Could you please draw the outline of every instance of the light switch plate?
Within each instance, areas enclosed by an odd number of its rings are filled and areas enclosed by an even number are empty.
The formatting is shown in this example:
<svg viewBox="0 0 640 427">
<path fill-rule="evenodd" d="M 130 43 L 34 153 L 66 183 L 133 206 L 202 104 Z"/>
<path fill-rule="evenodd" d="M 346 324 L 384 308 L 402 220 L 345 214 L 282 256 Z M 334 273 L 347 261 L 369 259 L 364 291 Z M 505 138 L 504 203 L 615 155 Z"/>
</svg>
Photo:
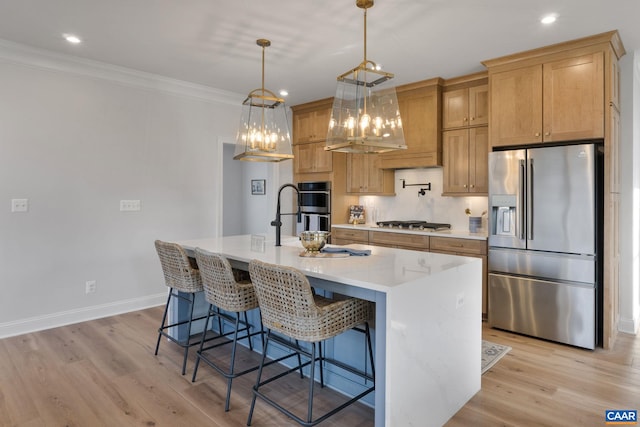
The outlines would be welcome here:
<svg viewBox="0 0 640 427">
<path fill-rule="evenodd" d="M 120 200 L 120 211 L 140 211 L 141 207 L 140 200 Z"/>
<path fill-rule="evenodd" d="M 28 199 L 12 199 L 11 210 L 11 212 L 28 212 Z"/>
</svg>

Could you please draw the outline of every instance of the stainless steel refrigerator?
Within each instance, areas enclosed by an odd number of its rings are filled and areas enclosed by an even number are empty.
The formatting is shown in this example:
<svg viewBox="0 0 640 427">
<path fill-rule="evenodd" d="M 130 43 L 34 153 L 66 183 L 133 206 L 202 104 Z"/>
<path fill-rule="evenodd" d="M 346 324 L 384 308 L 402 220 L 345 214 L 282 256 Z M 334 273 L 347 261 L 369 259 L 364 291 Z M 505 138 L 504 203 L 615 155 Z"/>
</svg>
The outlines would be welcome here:
<svg viewBox="0 0 640 427">
<path fill-rule="evenodd" d="M 490 326 L 576 346 L 592 349 L 599 345 L 601 334 L 601 300 L 602 270 L 600 257 L 602 253 L 602 145 L 598 143 L 578 144 L 491 152 L 489 156 L 489 291 L 488 319 Z"/>
</svg>

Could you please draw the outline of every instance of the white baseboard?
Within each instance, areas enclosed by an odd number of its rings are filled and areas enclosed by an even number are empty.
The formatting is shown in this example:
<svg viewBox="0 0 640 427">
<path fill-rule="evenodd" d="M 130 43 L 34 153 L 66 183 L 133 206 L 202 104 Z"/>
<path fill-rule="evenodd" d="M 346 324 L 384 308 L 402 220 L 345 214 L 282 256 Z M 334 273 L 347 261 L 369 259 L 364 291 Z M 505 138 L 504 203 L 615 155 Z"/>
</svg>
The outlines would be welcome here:
<svg viewBox="0 0 640 427">
<path fill-rule="evenodd" d="M 618 325 L 618 331 L 630 334 L 634 334 L 634 335 L 638 333 L 640 328 L 640 319 L 637 318 L 625 319 L 620 318 Z"/>
<path fill-rule="evenodd" d="M 23 334 L 96 319 L 166 304 L 167 292 L 163 293 L 105 304 L 56 313 L 13 321 L 0 324 L 0 339 Z"/>
</svg>

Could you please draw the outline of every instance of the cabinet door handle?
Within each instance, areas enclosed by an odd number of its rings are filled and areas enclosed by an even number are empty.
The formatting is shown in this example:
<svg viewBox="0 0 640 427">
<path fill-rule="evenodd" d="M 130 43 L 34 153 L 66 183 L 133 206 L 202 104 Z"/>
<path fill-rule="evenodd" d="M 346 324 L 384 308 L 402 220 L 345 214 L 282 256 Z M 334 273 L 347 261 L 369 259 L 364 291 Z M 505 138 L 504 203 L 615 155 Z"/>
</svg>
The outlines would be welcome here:
<svg viewBox="0 0 640 427">
<path fill-rule="evenodd" d="M 465 184 L 464 183 L 463 188 L 467 188 L 467 184 Z"/>
<path fill-rule="evenodd" d="M 475 186 L 474 185 L 470 185 L 470 188 L 474 188 Z"/>
<path fill-rule="evenodd" d="M 470 119 L 471 121 L 475 120 L 475 117 L 471 117 Z"/>
<path fill-rule="evenodd" d="M 541 136 L 540 135 L 540 132 L 536 132 L 535 135 L 537 137 Z"/>
<path fill-rule="evenodd" d="M 550 136 L 550 132 L 546 132 L 545 135 L 546 136 Z"/>
<path fill-rule="evenodd" d="M 468 120 L 467 117 L 464 117 L 463 120 L 465 122 Z"/>
</svg>

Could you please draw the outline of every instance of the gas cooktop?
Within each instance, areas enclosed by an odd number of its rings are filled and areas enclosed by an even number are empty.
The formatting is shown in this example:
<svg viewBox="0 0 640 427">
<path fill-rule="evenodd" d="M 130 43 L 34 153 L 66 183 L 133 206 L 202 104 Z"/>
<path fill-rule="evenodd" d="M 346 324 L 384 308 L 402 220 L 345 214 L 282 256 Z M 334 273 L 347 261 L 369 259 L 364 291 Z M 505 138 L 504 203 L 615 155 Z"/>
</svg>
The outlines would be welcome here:
<svg viewBox="0 0 640 427">
<path fill-rule="evenodd" d="M 377 224 L 379 227 L 388 228 L 393 228 L 413 230 L 433 231 L 447 229 L 451 228 L 451 224 L 439 223 L 433 223 L 425 221 L 417 220 L 405 220 L 403 221 L 378 221 Z"/>
</svg>

